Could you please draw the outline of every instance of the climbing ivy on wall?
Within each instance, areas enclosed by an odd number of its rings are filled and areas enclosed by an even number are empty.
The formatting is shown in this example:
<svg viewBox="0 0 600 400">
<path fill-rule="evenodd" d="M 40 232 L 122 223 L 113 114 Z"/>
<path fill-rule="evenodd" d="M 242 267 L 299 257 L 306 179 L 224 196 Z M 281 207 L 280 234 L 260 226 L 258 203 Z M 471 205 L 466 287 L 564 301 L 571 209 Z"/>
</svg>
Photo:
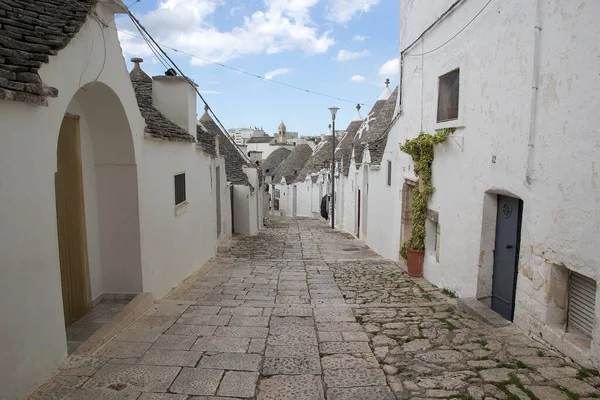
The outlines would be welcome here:
<svg viewBox="0 0 600 400">
<path fill-rule="evenodd" d="M 454 132 L 455 128 L 447 128 L 439 131 L 434 135 L 422 132 L 415 138 L 410 140 L 406 140 L 404 144 L 400 146 L 401 151 L 411 156 L 413 160 L 415 173 L 419 178 L 420 182 L 419 187 L 415 189 L 413 196 L 412 214 L 413 222 L 412 230 L 410 238 L 404 243 L 401 249 L 401 256 L 406 259 L 408 249 L 425 251 L 426 222 L 427 216 L 427 204 L 435 189 L 431 184 L 432 170 L 432 165 L 434 158 L 434 145 L 444 142 L 450 134 Z"/>
</svg>

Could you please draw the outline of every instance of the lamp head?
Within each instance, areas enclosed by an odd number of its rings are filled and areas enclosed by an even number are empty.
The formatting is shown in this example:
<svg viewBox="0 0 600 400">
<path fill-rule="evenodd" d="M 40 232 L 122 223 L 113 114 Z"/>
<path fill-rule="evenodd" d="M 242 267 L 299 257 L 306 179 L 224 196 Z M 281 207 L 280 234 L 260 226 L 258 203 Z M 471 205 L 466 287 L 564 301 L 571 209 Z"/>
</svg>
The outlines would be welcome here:
<svg viewBox="0 0 600 400">
<path fill-rule="evenodd" d="M 339 109 L 338 107 L 332 107 L 328 108 L 330 111 L 332 116 L 332 120 L 336 120 L 335 119 L 336 114 Z"/>
</svg>

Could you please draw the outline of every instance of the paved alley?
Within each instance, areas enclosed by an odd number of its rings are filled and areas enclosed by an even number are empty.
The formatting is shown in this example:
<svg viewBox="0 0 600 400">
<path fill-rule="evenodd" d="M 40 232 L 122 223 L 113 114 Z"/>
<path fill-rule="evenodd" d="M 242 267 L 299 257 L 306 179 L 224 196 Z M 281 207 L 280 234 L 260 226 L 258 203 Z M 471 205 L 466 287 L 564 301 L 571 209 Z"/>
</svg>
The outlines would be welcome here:
<svg viewBox="0 0 600 400">
<path fill-rule="evenodd" d="M 319 220 L 272 217 L 269 227 L 257 235 L 235 239 L 230 255 L 215 259 L 157 303 L 151 310 L 99 349 L 94 356 L 72 356 L 64 362 L 59 373 L 36 392 L 31 399 L 231 400 L 236 399 L 279 400 L 412 399 L 472 399 L 571 400 L 600 396 L 600 379 L 595 372 L 582 369 L 512 327 L 493 329 L 458 311 L 451 293 L 445 294 L 422 279 L 410 279 L 396 263 L 383 259 L 347 234 L 332 230 Z"/>
</svg>

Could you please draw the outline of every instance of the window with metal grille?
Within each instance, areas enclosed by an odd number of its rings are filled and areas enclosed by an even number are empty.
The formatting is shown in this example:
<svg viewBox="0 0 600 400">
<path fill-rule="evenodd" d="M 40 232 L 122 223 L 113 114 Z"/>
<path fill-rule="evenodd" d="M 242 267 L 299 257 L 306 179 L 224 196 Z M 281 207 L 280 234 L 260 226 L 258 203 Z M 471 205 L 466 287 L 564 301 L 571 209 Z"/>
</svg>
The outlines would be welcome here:
<svg viewBox="0 0 600 400">
<path fill-rule="evenodd" d="M 174 176 L 175 199 L 175 205 L 178 205 L 186 201 L 186 186 L 185 173 L 181 173 Z"/>
<path fill-rule="evenodd" d="M 441 122 L 458 119 L 459 95 L 459 69 L 457 69 L 439 77 L 438 95 L 438 99 L 437 122 Z"/>
<path fill-rule="evenodd" d="M 571 271 L 569 278 L 568 320 L 567 325 L 567 331 L 577 331 L 591 337 L 595 322 L 596 285 L 595 281 L 578 273 Z"/>
<path fill-rule="evenodd" d="M 391 186 L 392 178 L 392 163 L 391 161 L 387 161 L 387 186 Z"/>
</svg>

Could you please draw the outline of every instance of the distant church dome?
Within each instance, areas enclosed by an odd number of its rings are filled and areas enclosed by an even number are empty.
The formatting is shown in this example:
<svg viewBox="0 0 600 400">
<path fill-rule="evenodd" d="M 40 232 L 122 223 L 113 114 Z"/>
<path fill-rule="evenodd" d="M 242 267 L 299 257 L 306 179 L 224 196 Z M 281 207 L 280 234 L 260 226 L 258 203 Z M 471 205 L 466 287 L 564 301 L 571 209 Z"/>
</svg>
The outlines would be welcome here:
<svg viewBox="0 0 600 400">
<path fill-rule="evenodd" d="M 279 131 L 281 132 L 285 132 L 286 130 L 286 126 L 283 121 L 282 121 L 279 126 Z"/>
</svg>

